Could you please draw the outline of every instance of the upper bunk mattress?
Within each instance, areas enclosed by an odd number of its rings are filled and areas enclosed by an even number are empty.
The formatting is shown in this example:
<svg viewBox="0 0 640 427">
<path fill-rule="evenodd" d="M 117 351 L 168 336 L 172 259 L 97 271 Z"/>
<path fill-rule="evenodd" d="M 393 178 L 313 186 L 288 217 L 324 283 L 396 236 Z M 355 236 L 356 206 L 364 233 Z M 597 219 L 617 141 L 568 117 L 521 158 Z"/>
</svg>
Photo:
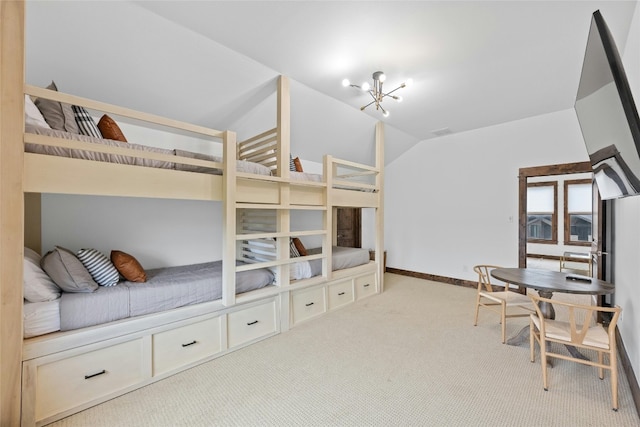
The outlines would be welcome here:
<svg viewBox="0 0 640 427">
<path fill-rule="evenodd" d="M 222 175 L 221 169 L 183 164 L 179 162 L 163 161 L 117 154 L 106 153 L 62 147 L 25 143 L 25 151 L 40 154 L 112 163 L 166 169 Z M 192 152 L 178 149 L 166 149 L 131 143 L 98 138 L 30 125 L 25 125 L 25 132 L 34 134 L 55 137 L 75 141 L 94 143 L 115 147 L 126 148 L 135 150 L 210 161 L 222 163 L 223 159 L 218 156 Z M 267 175 L 271 175 L 271 170 L 267 167 L 260 164 L 237 159 L 236 164 L 239 172 Z"/>
<path fill-rule="evenodd" d="M 216 261 L 207 263 L 147 270 L 147 282 L 141 283 L 124 281 L 115 286 L 100 286 L 94 293 L 63 293 L 60 300 L 60 331 L 71 330 L 96 325 L 130 317 L 154 313 L 219 299 L 222 297 L 222 261 Z M 241 293 L 267 286 L 273 282 L 274 276 L 268 269 L 257 269 L 236 273 L 236 293 Z M 237 265 L 244 264 L 237 261 Z"/>
</svg>

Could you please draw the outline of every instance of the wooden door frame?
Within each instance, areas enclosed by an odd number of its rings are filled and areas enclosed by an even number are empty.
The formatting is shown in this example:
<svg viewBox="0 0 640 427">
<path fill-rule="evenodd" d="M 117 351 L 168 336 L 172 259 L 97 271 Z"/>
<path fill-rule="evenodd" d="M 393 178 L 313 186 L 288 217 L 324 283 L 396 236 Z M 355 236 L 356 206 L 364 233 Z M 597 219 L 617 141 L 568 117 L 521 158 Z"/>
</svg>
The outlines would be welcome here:
<svg viewBox="0 0 640 427">
<path fill-rule="evenodd" d="M 527 264 L 527 230 L 526 226 L 527 222 L 527 180 L 532 177 L 560 175 L 582 173 L 592 173 L 592 168 L 591 163 L 587 161 L 588 162 L 571 163 L 521 168 L 519 170 L 519 230 L 519 251 L 518 264 L 520 268 L 526 268 Z"/>
<path fill-rule="evenodd" d="M 354 241 L 356 246 L 353 246 L 358 248 L 362 247 L 362 208 L 342 207 L 337 207 L 335 216 L 336 220 L 335 223 L 336 227 L 335 240 L 335 244 L 338 245 L 338 241 L 339 237 L 338 235 L 338 231 L 340 227 L 339 221 L 341 217 L 337 214 L 337 210 L 342 209 L 349 209 L 353 210 L 357 212 L 357 214 L 353 216 L 354 222 L 353 220 L 354 225 L 355 235 Z"/>
</svg>

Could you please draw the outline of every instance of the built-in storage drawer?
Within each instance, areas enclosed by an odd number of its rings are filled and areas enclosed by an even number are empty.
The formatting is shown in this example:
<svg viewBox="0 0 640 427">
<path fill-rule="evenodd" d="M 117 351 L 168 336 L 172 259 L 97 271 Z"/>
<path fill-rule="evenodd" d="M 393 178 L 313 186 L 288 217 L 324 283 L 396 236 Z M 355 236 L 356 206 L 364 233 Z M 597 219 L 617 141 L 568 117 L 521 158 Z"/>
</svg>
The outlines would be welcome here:
<svg viewBox="0 0 640 427">
<path fill-rule="evenodd" d="M 58 413 L 102 397 L 138 383 L 144 380 L 143 339 L 138 339 L 43 364 L 37 367 L 36 382 L 36 420 L 41 420 Z"/>
<path fill-rule="evenodd" d="M 329 310 L 337 308 L 354 301 L 354 296 L 353 289 L 352 280 L 348 280 L 346 281 L 329 285 L 328 290 L 328 304 Z"/>
<path fill-rule="evenodd" d="M 325 291 L 324 287 L 317 287 L 313 288 L 301 290 L 292 293 L 292 323 L 295 324 L 301 321 L 306 320 L 324 313 L 326 311 L 325 306 Z"/>
<path fill-rule="evenodd" d="M 277 324 L 276 304 L 274 300 L 269 302 L 234 312 L 228 314 L 228 341 L 229 349 L 275 333 L 278 331 Z"/>
<path fill-rule="evenodd" d="M 369 296 L 377 292 L 376 276 L 375 272 L 367 275 L 356 278 L 355 280 L 356 298 L 359 299 Z"/>
<path fill-rule="evenodd" d="M 162 332 L 153 335 L 153 375 L 158 375 L 215 354 L 221 351 L 221 321 L 220 316 L 210 319 Z"/>
</svg>

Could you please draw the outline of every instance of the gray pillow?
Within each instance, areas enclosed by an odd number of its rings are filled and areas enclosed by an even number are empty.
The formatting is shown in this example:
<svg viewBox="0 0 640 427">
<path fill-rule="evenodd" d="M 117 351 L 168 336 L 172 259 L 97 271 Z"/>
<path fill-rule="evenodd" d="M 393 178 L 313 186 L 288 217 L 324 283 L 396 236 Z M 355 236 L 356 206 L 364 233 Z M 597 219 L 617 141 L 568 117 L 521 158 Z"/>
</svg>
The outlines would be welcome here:
<svg viewBox="0 0 640 427">
<path fill-rule="evenodd" d="M 35 103 L 46 121 L 52 129 L 60 130 L 72 133 L 79 134 L 80 132 L 76 122 L 74 113 L 71 105 L 68 104 L 42 98 L 36 98 Z M 53 81 L 47 88 L 48 89 L 57 91 L 57 87 Z"/>
<path fill-rule="evenodd" d="M 93 292 L 98 288 L 98 284 L 94 281 L 91 275 L 74 253 L 64 248 L 56 246 L 54 250 L 50 251 L 42 257 L 41 263 L 41 267 L 62 290 L 66 292 Z"/>
<path fill-rule="evenodd" d="M 23 272 L 23 298 L 30 302 L 41 302 L 54 300 L 60 297 L 60 289 L 42 269 L 40 266 L 40 261 L 41 257 L 34 251 L 25 247 L 24 249 Z"/>
</svg>

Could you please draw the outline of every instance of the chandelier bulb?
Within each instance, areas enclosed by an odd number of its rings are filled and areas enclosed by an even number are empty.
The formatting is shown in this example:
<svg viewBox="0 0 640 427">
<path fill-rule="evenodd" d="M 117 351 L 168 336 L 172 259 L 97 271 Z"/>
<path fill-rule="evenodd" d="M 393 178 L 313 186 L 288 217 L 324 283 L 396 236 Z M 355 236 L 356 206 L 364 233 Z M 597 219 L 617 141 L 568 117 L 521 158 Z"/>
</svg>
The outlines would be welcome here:
<svg viewBox="0 0 640 427">
<path fill-rule="evenodd" d="M 364 92 L 367 92 L 372 97 L 369 103 L 361 107 L 360 110 L 363 111 L 369 106 L 373 105 L 377 111 L 381 111 L 384 117 L 389 117 L 389 111 L 385 110 L 382 105 L 384 98 L 389 97 L 399 102 L 403 102 L 403 97 L 395 94 L 394 92 L 413 84 L 413 79 L 409 79 L 404 83 L 397 87 L 389 91 L 383 91 L 383 83 L 386 79 L 386 75 L 381 71 L 377 71 L 372 74 L 373 83 L 363 82 L 361 86 L 352 83 L 346 78 L 342 80 L 342 85 L 345 87 L 350 86 L 359 89 Z"/>
</svg>

